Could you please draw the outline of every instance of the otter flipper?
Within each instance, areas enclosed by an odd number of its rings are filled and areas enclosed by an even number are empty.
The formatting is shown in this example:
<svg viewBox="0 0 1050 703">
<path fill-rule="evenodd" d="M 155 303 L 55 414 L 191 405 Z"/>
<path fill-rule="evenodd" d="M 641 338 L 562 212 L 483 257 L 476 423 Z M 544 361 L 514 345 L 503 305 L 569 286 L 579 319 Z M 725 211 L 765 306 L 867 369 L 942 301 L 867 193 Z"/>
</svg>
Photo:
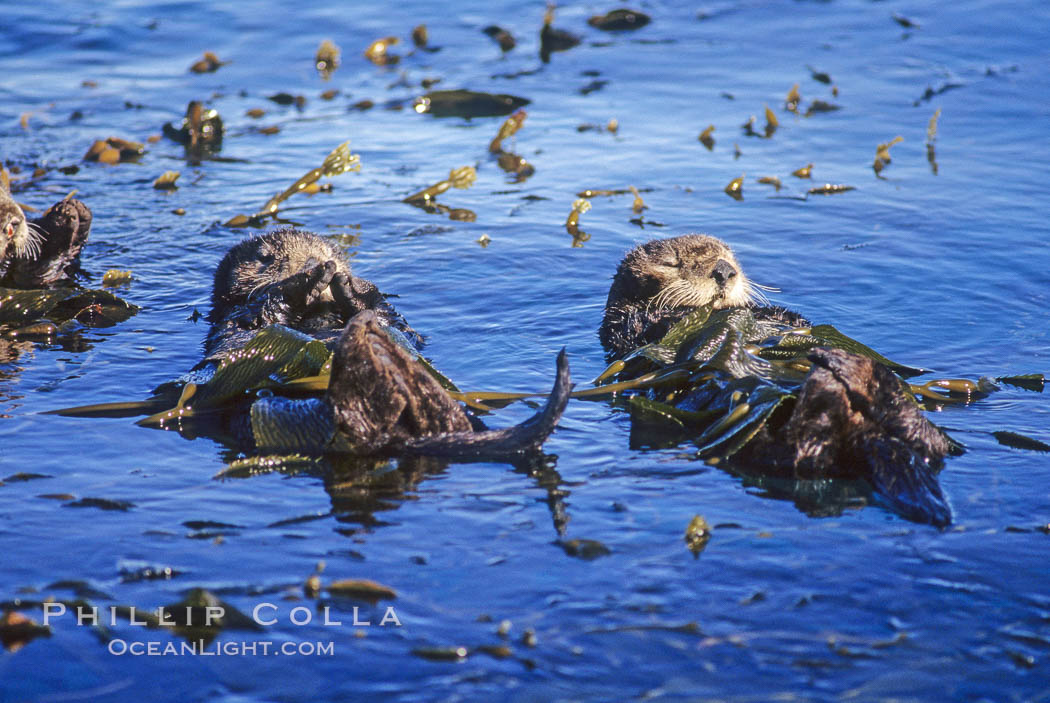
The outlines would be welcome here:
<svg viewBox="0 0 1050 703">
<path fill-rule="evenodd" d="M 566 406 L 573 386 L 566 352 L 563 348 L 557 358 L 557 372 L 555 384 L 544 407 L 530 418 L 515 426 L 503 429 L 479 432 L 460 432 L 420 438 L 408 441 L 404 448 L 408 453 L 455 458 L 471 458 L 504 457 L 536 450 L 540 447 L 556 426 Z"/>
<path fill-rule="evenodd" d="M 894 512 L 908 520 L 943 527 L 952 523 L 952 511 L 936 477 L 926 459 L 912 448 L 893 438 L 874 438 L 860 447 L 866 451 L 870 471 L 868 478 L 875 492 L 875 501 L 883 504 Z"/>
<path fill-rule="evenodd" d="M 795 451 L 794 463 L 796 471 L 810 476 L 859 478 L 869 482 L 876 494 L 876 499 L 907 519 L 942 526 L 951 523 L 951 512 L 934 472 L 952 447 L 946 436 L 928 420 L 902 388 L 902 381 L 885 366 L 866 357 L 842 350 L 818 348 L 807 354 L 813 366 L 801 390 L 794 410 L 785 430 L 785 438 Z"/>
</svg>

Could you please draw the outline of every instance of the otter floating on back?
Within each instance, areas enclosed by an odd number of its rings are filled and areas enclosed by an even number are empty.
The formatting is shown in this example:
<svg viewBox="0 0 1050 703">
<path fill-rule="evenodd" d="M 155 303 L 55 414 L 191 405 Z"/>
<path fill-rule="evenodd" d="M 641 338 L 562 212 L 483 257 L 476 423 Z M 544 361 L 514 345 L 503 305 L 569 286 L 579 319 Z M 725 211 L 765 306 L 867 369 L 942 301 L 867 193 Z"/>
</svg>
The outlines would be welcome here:
<svg viewBox="0 0 1050 703">
<path fill-rule="evenodd" d="M 557 424 L 572 387 L 565 351 L 558 356 L 556 383 L 545 406 L 530 419 L 509 429 L 475 431 L 470 417 L 409 350 L 422 346 L 422 341 L 371 282 L 352 275 L 346 256 L 328 241 L 311 232 L 285 228 L 247 238 L 230 249 L 216 269 L 212 299 L 211 324 L 205 344 L 206 357 L 185 380 L 206 383 L 221 361 L 267 326 L 283 325 L 325 342 L 333 352 L 329 387 L 322 398 L 294 399 L 270 395 L 253 400 L 249 409 L 250 443 L 257 449 L 380 455 L 403 453 L 445 457 L 482 458 L 502 457 L 537 450 Z"/>
<path fill-rule="evenodd" d="M 801 479 L 843 478 L 865 480 L 891 508 L 909 519 L 941 525 L 950 524 L 951 512 L 933 473 L 954 446 L 947 436 L 926 419 L 898 376 L 877 360 L 837 348 L 812 348 L 800 360 L 806 376 L 771 382 L 771 363 L 749 352 L 771 334 L 807 334 L 808 321 L 788 309 L 757 304 L 765 298 L 754 289 L 727 244 L 710 236 L 694 234 L 644 243 L 625 255 L 612 281 L 599 336 L 612 358 L 622 358 L 640 347 L 660 341 L 676 323 L 703 309 L 714 311 L 708 318 L 712 330 L 700 345 L 709 356 L 699 355 L 700 369 L 711 369 L 706 381 L 696 381 L 692 391 L 677 393 L 671 403 L 694 414 L 713 411 L 728 420 L 726 409 L 747 404 L 737 398 L 766 383 L 772 395 L 783 400 L 750 435 L 732 444 L 732 460 L 767 476 Z M 699 358 L 677 354 L 675 363 Z M 705 428 L 697 439 L 709 439 Z"/>
</svg>

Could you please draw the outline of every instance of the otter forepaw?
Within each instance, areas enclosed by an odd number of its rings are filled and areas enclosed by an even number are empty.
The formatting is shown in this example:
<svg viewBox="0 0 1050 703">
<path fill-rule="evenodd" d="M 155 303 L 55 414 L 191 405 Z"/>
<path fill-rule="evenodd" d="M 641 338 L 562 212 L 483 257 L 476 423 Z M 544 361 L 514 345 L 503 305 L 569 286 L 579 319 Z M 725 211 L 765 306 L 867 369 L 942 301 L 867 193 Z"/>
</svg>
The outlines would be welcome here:
<svg viewBox="0 0 1050 703">
<path fill-rule="evenodd" d="M 318 301 L 329 287 L 337 269 L 335 261 L 328 261 L 288 277 L 273 285 L 267 292 L 268 296 L 281 298 L 294 309 L 304 308 Z"/>
<path fill-rule="evenodd" d="M 348 320 L 361 311 L 375 308 L 378 302 L 382 302 L 382 296 L 374 285 L 364 279 L 356 278 L 349 274 L 340 272 L 333 277 L 330 289 L 341 314 Z"/>
</svg>

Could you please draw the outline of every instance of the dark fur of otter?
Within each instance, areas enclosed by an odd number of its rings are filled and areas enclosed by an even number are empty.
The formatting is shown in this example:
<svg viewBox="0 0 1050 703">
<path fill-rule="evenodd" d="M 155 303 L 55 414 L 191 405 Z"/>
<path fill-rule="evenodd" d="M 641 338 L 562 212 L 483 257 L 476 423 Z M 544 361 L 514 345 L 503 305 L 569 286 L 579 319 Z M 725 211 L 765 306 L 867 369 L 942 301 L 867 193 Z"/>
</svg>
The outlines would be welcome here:
<svg viewBox="0 0 1050 703">
<path fill-rule="evenodd" d="M 249 413 L 251 441 L 257 449 L 284 449 L 374 455 L 405 453 L 433 456 L 482 458 L 506 456 L 536 450 L 553 430 L 567 402 L 572 385 L 564 352 L 559 356 L 556 383 L 545 407 L 526 422 L 506 430 L 476 431 L 469 415 L 406 348 L 404 339 L 422 342 L 372 283 L 352 275 L 344 254 L 318 235 L 294 229 L 282 229 L 245 239 L 226 254 L 215 273 L 211 322 L 203 365 L 212 364 L 245 343 L 264 326 L 279 324 L 291 327 L 328 343 L 333 352 L 330 382 L 324 397 L 297 400 L 267 396 L 252 403 Z M 390 328 L 398 329 L 404 338 L 396 341 Z"/>
<path fill-rule="evenodd" d="M 422 338 L 411 329 L 371 282 L 352 275 L 346 255 L 328 241 L 313 233 L 291 228 L 284 228 L 247 238 L 231 248 L 223 258 L 215 272 L 209 321 L 211 325 L 205 344 L 205 355 L 210 358 L 220 356 L 247 343 L 257 331 L 268 325 L 280 324 L 332 343 L 352 317 L 363 310 L 373 310 L 382 322 L 401 331 L 419 349 L 423 344 Z"/>
<path fill-rule="evenodd" d="M 23 212 L 2 186 L 0 186 L 0 287 L 26 289 L 43 288 L 70 283 L 79 263 L 79 255 L 88 237 L 92 219 L 91 211 L 81 201 L 71 199 L 60 201 L 47 210 L 42 216 L 34 221 L 27 220 Z"/>
<path fill-rule="evenodd" d="M 949 524 L 952 515 L 934 474 L 953 447 L 946 435 L 930 423 L 907 394 L 901 379 L 886 367 L 866 357 L 836 349 L 815 349 L 807 356 L 812 365 L 793 402 L 786 402 L 732 460 L 761 469 L 762 473 L 802 479 L 837 478 L 863 479 L 898 513 L 910 519 L 940 525 Z M 749 307 L 757 319 L 771 320 L 793 326 L 809 326 L 804 318 L 785 308 L 754 305 L 754 291 L 726 244 L 705 235 L 688 235 L 640 245 L 627 254 L 614 276 L 600 332 L 601 341 L 613 357 L 621 357 L 640 346 L 660 339 L 673 325 L 698 306 L 714 303 L 714 308 Z"/>
</svg>

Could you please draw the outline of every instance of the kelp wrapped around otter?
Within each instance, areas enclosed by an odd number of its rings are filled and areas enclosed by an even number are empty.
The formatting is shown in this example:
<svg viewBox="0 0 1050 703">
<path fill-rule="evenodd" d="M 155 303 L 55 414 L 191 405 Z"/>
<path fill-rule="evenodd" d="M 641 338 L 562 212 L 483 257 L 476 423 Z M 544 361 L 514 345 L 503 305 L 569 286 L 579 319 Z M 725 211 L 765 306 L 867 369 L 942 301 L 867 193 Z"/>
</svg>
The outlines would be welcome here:
<svg viewBox="0 0 1050 703">
<path fill-rule="evenodd" d="M 935 476 L 946 455 L 960 447 L 926 419 L 899 375 L 915 375 L 919 370 L 896 364 L 827 325 L 813 326 L 792 311 L 754 303 L 754 289 L 724 242 L 700 234 L 641 244 L 626 256 L 614 277 L 601 330 L 601 339 L 613 357 L 623 357 L 617 380 L 631 379 L 655 370 L 680 372 L 648 395 L 629 399 L 636 425 L 654 419 L 679 427 L 697 443 L 699 457 L 721 464 L 727 461 L 744 474 L 798 480 L 859 479 L 869 484 L 874 497 L 907 519 L 939 525 L 950 524 L 952 513 Z"/>
<path fill-rule="evenodd" d="M 168 408 L 144 420 L 143 424 L 165 427 L 193 425 L 195 431 L 219 430 L 224 439 L 250 450 L 350 454 L 366 456 L 400 454 L 474 458 L 502 457 L 536 450 L 556 426 L 572 388 L 565 352 L 558 357 L 556 382 L 546 405 L 528 421 L 506 430 L 481 430 L 449 393 L 450 384 L 417 353 L 422 341 L 371 282 L 352 275 L 346 256 L 332 244 L 313 233 L 287 228 L 248 238 L 231 248 L 215 271 L 210 329 L 205 344 L 205 359 L 179 381 L 159 387 L 149 404 Z"/>
</svg>

